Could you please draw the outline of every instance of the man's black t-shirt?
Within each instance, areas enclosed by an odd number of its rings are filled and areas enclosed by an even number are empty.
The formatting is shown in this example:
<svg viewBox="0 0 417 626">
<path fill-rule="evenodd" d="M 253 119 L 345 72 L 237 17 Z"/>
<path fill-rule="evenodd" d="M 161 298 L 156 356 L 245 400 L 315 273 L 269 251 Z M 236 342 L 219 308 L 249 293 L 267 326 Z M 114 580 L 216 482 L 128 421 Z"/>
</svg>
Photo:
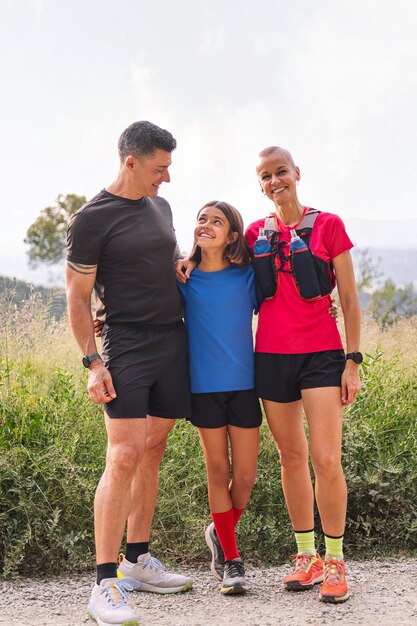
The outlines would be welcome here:
<svg viewBox="0 0 417 626">
<path fill-rule="evenodd" d="M 67 259 L 72 262 L 98 266 L 95 287 L 98 317 L 109 322 L 126 323 L 172 324 L 182 319 L 182 305 L 176 283 L 174 261 L 176 242 L 170 206 L 164 199 L 157 197 L 144 197 L 136 201 L 120 197 L 103 190 L 74 214 L 69 223 L 67 245 Z"/>
</svg>

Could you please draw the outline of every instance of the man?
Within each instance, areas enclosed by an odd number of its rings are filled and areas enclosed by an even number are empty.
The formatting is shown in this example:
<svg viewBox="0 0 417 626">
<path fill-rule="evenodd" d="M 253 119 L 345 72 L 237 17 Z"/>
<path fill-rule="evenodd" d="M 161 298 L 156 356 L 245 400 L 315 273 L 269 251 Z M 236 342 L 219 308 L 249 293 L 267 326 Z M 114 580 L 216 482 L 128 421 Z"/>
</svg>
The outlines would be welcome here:
<svg viewBox="0 0 417 626">
<path fill-rule="evenodd" d="M 126 604 L 125 591 L 131 589 L 172 594 L 192 587 L 192 579 L 167 572 L 164 566 L 149 554 L 148 544 L 157 495 L 159 466 L 174 419 L 190 416 L 190 408 L 186 338 L 180 298 L 176 285 L 174 262 L 177 249 L 170 207 L 166 201 L 157 196 L 161 183 L 170 181 L 169 168 L 176 141 L 169 132 L 145 121 L 132 123 L 119 138 L 120 169 L 116 180 L 75 213 L 69 224 L 66 276 L 68 309 L 71 329 L 84 355 L 83 363 L 88 369 L 88 393 L 93 402 L 103 404 L 108 441 L 105 470 L 97 488 L 94 506 L 97 577 L 87 611 L 97 623 L 134 626 L 139 623 L 136 613 Z M 95 342 L 91 309 L 91 295 L 94 288 L 96 294 L 98 318 L 105 320 L 103 332 L 103 356 L 98 354 Z M 117 556 L 128 517 L 126 556 L 117 570 Z"/>
</svg>

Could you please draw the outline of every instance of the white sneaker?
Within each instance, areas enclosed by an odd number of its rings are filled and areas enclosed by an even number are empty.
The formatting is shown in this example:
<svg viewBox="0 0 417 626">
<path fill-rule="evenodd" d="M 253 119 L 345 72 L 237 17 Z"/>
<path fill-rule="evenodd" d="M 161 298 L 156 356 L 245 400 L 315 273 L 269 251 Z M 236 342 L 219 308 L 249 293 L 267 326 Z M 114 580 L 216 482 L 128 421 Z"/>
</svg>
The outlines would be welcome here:
<svg viewBox="0 0 417 626">
<path fill-rule="evenodd" d="M 118 568 L 118 577 L 122 579 L 136 591 L 146 591 L 164 594 L 181 592 L 190 589 L 193 583 L 191 579 L 182 575 L 170 573 L 160 561 L 148 553 L 138 556 L 137 563 L 131 563 L 124 557 Z"/>
<path fill-rule="evenodd" d="M 88 615 L 97 622 L 98 626 L 139 626 L 139 620 L 137 615 L 134 610 L 129 607 L 126 601 L 126 592 L 133 589 L 123 581 L 113 578 L 109 578 L 101 581 L 100 586 L 96 583 L 93 587 L 87 610 Z"/>
</svg>

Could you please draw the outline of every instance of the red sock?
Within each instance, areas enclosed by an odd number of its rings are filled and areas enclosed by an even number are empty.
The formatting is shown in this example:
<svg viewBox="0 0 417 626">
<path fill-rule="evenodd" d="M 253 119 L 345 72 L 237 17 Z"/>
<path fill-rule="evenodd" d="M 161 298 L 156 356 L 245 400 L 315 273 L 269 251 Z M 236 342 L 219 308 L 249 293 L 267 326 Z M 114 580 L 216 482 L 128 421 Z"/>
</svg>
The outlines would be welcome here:
<svg viewBox="0 0 417 626">
<path fill-rule="evenodd" d="M 240 509 L 236 508 L 233 507 L 234 526 L 236 527 L 237 524 L 244 511 L 244 509 Z"/>
<path fill-rule="evenodd" d="M 211 513 L 212 518 L 214 523 L 217 535 L 223 549 L 225 560 L 231 560 L 239 557 L 239 554 L 236 543 L 236 539 L 234 527 L 234 517 L 233 510 L 232 507 L 229 511 L 218 513 Z"/>
</svg>

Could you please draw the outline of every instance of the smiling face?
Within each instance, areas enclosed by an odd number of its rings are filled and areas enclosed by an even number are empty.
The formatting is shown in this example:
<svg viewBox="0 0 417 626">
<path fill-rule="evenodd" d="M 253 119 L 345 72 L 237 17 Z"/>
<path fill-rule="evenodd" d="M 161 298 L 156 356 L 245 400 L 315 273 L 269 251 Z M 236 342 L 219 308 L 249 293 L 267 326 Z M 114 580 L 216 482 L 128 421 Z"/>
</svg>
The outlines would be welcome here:
<svg viewBox="0 0 417 626">
<path fill-rule="evenodd" d="M 159 187 L 163 182 L 170 182 L 170 177 L 168 169 L 171 164 L 171 153 L 161 149 L 155 149 L 151 155 L 139 158 L 130 154 L 125 160 L 125 165 L 129 173 L 132 189 L 138 197 L 149 196 L 157 196 Z"/>
<path fill-rule="evenodd" d="M 222 211 L 218 208 L 214 206 L 205 206 L 199 213 L 197 219 L 197 224 L 194 233 L 195 243 L 203 250 L 218 250 L 223 252 L 229 244 L 237 240 L 238 236 L 237 232 L 231 232 L 230 224 Z"/>
<path fill-rule="evenodd" d="M 277 207 L 285 205 L 297 200 L 296 184 L 300 177 L 300 170 L 294 163 L 290 153 L 279 148 L 275 148 L 270 151 L 266 150 L 261 153 L 259 162 L 256 169 L 260 185 L 262 190 L 268 198 L 272 200 Z"/>
</svg>

